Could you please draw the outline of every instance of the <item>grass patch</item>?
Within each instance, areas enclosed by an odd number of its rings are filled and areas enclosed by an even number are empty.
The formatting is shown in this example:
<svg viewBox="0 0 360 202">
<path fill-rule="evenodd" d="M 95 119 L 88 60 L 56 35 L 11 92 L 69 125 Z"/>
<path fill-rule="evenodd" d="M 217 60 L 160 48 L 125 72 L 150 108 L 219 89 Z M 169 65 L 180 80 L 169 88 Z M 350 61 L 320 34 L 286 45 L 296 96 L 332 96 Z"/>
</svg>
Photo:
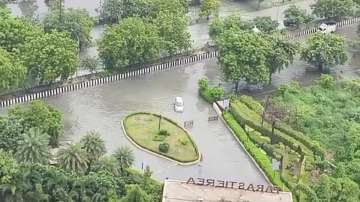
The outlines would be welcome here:
<svg viewBox="0 0 360 202">
<path fill-rule="evenodd" d="M 160 116 L 155 114 L 145 113 L 136 113 L 130 115 L 125 118 L 124 123 L 125 130 L 128 136 L 136 143 L 142 147 L 151 151 L 183 163 L 191 162 L 195 161 L 199 159 L 199 153 L 195 144 L 192 140 L 188 133 L 181 127 L 173 121 L 167 118 L 163 117 L 161 118 L 160 131 L 159 130 L 159 124 Z M 166 143 L 170 146 L 167 152 L 159 152 L 159 145 L 164 143 Z"/>
</svg>

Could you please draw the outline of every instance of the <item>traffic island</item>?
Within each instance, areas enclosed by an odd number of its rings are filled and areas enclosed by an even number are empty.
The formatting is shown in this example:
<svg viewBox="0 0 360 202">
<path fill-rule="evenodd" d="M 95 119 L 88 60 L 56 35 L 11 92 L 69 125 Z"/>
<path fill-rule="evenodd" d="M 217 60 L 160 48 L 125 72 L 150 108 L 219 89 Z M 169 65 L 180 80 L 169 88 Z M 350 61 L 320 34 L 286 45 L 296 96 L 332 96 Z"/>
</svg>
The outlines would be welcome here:
<svg viewBox="0 0 360 202">
<path fill-rule="evenodd" d="M 141 149 L 163 158 L 176 162 L 181 165 L 189 165 L 194 164 L 200 161 L 200 154 L 196 145 L 192 139 L 188 131 L 172 120 L 166 117 L 156 114 L 144 112 L 139 112 L 128 115 L 122 122 L 122 126 L 125 134 L 131 142 Z"/>
</svg>

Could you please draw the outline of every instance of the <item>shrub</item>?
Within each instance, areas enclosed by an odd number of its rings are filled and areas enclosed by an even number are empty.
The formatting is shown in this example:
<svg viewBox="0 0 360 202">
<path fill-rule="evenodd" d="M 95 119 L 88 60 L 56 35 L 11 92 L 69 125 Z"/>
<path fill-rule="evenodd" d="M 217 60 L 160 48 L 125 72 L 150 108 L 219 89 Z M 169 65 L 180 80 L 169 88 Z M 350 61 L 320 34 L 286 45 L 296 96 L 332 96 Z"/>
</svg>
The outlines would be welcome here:
<svg viewBox="0 0 360 202">
<path fill-rule="evenodd" d="M 166 130 L 163 129 L 159 131 L 158 134 L 158 135 L 163 136 L 170 136 L 170 133 Z"/>
<path fill-rule="evenodd" d="M 254 111 L 259 114 L 262 114 L 264 109 L 264 107 L 257 101 L 250 96 L 244 95 L 243 95 L 239 97 L 239 100 L 243 103 L 248 107 Z"/>
<path fill-rule="evenodd" d="M 160 143 L 159 146 L 159 151 L 163 153 L 167 153 L 169 151 L 170 145 L 167 143 Z"/>
<path fill-rule="evenodd" d="M 214 101 L 218 101 L 219 100 L 224 96 L 225 92 L 223 88 L 221 87 L 212 87 L 214 88 L 209 88 L 209 91 L 211 92 L 209 92 L 212 98 L 216 100 Z"/>
<path fill-rule="evenodd" d="M 208 87 L 208 79 L 205 77 L 203 78 L 198 81 L 198 85 L 200 90 L 206 90 Z"/>
<path fill-rule="evenodd" d="M 184 146 L 188 144 L 189 141 L 188 140 L 183 138 L 179 138 L 178 140 L 182 146 L 183 144 Z"/>
<path fill-rule="evenodd" d="M 166 136 L 162 135 L 155 135 L 153 139 L 153 141 L 157 141 L 161 142 L 165 140 Z"/>
<path fill-rule="evenodd" d="M 275 185 L 279 187 L 285 187 L 285 191 L 287 189 L 286 187 L 280 178 L 280 174 L 276 171 L 274 171 L 272 167 L 272 163 L 269 158 L 266 154 L 266 152 L 256 146 L 249 138 L 246 133 L 243 129 L 237 122 L 234 117 L 230 113 L 224 112 L 223 117 L 226 122 L 233 131 L 238 139 L 240 140 L 245 148 L 255 160 L 260 167 L 264 172 L 271 182 Z"/>
</svg>

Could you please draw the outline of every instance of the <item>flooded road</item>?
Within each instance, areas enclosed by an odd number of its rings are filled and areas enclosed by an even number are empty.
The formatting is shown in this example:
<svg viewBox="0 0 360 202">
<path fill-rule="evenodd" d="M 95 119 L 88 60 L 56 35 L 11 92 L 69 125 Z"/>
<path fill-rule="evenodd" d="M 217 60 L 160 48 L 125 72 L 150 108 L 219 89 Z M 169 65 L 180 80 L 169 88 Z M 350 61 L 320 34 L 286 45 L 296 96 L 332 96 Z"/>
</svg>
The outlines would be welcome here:
<svg viewBox="0 0 360 202">
<path fill-rule="evenodd" d="M 128 145 L 133 149 L 136 159 L 134 166 L 139 169 L 148 164 L 155 171 L 154 176 L 159 179 L 171 178 L 185 180 L 190 176 L 199 177 L 237 180 L 249 183 L 267 184 L 263 177 L 238 143 L 220 120 L 209 122 L 208 117 L 215 114 L 212 106 L 202 100 L 198 95 L 197 80 L 206 75 L 215 85 L 221 80 L 215 62 L 212 60 L 208 62 L 200 63 L 170 71 L 156 73 L 110 84 L 82 90 L 46 99 L 47 103 L 52 104 L 64 114 L 65 122 L 65 139 L 77 142 L 87 131 L 94 130 L 99 131 L 106 143 L 109 154 L 122 145 Z M 203 161 L 196 165 L 190 166 L 179 166 L 174 163 L 147 153 L 138 149 L 129 142 L 122 132 L 120 122 L 126 115 L 139 111 L 159 113 L 177 121 L 182 126 L 184 121 L 194 120 L 194 126 L 189 130 L 203 156 Z M 172 103 L 177 95 L 183 97 L 185 105 L 184 113 L 178 113 L 174 112 Z"/>
</svg>

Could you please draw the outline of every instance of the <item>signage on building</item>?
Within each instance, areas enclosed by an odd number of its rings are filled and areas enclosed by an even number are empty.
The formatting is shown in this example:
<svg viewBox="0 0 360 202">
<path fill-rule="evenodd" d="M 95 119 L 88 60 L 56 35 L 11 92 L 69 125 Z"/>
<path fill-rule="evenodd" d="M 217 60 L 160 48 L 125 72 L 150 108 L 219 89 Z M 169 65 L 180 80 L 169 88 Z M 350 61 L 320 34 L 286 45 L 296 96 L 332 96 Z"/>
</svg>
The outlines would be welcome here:
<svg viewBox="0 0 360 202">
<path fill-rule="evenodd" d="M 247 184 L 242 182 L 231 181 L 221 180 L 212 179 L 200 178 L 195 178 L 191 177 L 187 180 L 186 184 L 192 184 L 202 186 L 210 186 L 220 188 L 238 189 L 256 192 L 278 193 L 281 191 L 279 187 L 268 185 L 262 185 L 250 184 L 252 183 Z"/>
</svg>

